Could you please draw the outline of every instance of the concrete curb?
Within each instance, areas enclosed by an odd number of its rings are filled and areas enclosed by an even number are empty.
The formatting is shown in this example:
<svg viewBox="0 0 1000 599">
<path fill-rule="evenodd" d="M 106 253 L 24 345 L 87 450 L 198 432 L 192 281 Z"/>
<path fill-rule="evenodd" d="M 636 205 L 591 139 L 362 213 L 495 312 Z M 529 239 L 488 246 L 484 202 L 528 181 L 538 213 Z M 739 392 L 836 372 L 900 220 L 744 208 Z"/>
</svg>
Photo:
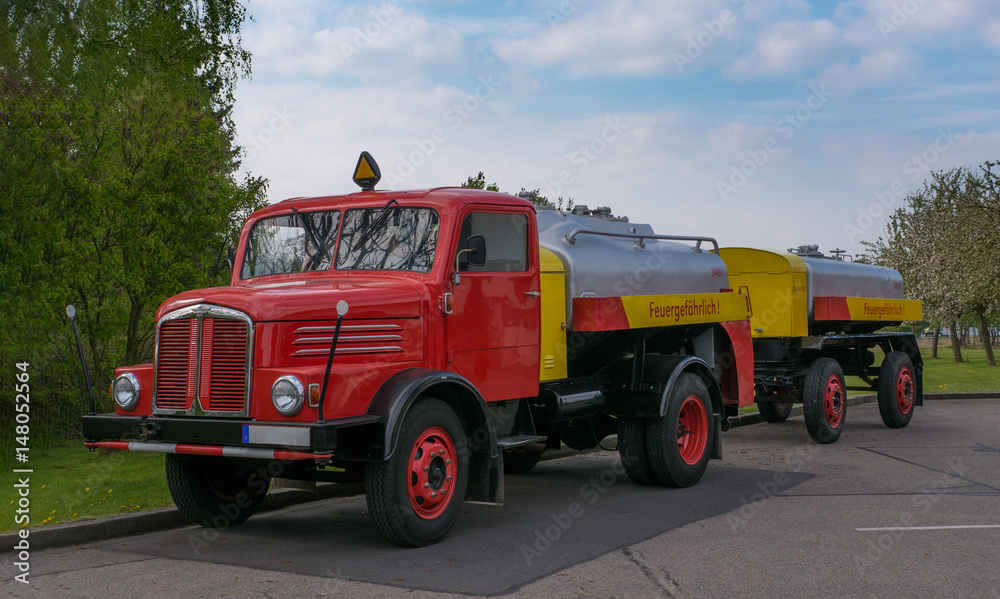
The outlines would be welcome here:
<svg viewBox="0 0 1000 599">
<path fill-rule="evenodd" d="M 62 524 L 30 530 L 29 542 L 32 550 L 38 550 L 87 543 L 148 533 L 191 525 L 176 508 L 171 507 L 86 521 Z M 270 493 L 260 511 L 264 512 L 304 503 L 338 497 L 347 497 L 362 494 L 365 487 L 361 483 L 345 484 L 320 483 L 314 491 L 281 490 Z M 983 399 L 1000 399 L 1000 393 L 941 393 L 925 395 L 925 400 Z M 733 428 L 765 422 L 759 413 L 748 413 L 729 420 Z M 582 452 L 573 450 L 547 451 L 541 460 L 548 461 L 601 449 L 596 448 Z M 18 531 L 0 534 L 0 547 L 5 549 L 14 546 L 19 540 Z M 876 402 L 876 395 L 862 395 L 847 398 L 847 406 L 852 406 Z M 800 415 L 803 411 L 801 405 L 795 405 L 790 416 Z"/>
<path fill-rule="evenodd" d="M 924 393 L 924 401 L 967 399 L 1000 399 L 1000 393 L 988 393 L 971 392 L 967 393 Z M 767 422 L 758 413 L 743 414 L 735 418 L 729 418 L 732 428 Z M 877 395 L 871 394 L 867 395 L 849 396 L 847 402 L 847 407 L 877 402 Z M 793 417 L 802 414 L 802 404 L 795 404 L 789 417 Z"/>
<path fill-rule="evenodd" d="M 142 534 L 193 525 L 174 507 L 134 513 L 31 529 L 28 540 L 32 550 L 48 549 Z M 331 498 L 353 496 L 363 493 L 363 484 L 318 484 L 315 491 L 279 490 L 268 494 L 259 512 L 271 511 L 294 505 Z M 19 540 L 18 531 L 0 534 L 0 547 L 6 548 L 13 547 Z"/>
</svg>

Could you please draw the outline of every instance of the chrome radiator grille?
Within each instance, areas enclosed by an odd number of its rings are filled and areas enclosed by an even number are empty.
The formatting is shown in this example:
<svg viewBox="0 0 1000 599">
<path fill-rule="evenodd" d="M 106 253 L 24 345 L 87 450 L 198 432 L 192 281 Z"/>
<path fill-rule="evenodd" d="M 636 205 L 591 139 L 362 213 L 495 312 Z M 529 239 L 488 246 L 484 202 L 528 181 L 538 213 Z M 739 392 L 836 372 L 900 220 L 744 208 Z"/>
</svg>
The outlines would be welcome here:
<svg viewBox="0 0 1000 599">
<path fill-rule="evenodd" d="M 240 312 L 215 306 L 200 305 L 172 312 L 161 319 L 157 332 L 156 375 L 154 409 L 156 413 L 183 414 L 196 414 L 201 413 L 228 416 L 242 416 L 247 414 L 247 406 L 252 340 L 252 323 L 248 316 Z"/>
</svg>

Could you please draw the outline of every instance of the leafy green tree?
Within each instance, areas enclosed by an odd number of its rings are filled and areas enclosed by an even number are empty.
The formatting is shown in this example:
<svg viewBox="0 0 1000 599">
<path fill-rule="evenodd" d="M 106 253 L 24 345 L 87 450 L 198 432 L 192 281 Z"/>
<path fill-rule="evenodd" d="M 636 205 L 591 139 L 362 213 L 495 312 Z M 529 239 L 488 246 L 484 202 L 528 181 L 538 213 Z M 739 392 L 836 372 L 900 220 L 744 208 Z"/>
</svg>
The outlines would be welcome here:
<svg viewBox="0 0 1000 599">
<path fill-rule="evenodd" d="M 477 176 L 468 178 L 461 186 L 464 187 L 490 191 L 499 192 L 500 190 L 498 186 L 495 182 L 493 183 L 487 184 L 484 172 L 480 171 Z"/>
<path fill-rule="evenodd" d="M 236 179 L 241 149 L 234 145 L 235 130 L 230 117 L 236 81 L 250 75 L 250 55 L 241 45 L 239 31 L 247 15 L 237 0 L 187 0 L 179 2 L 144 0 L 38 1 L 0 0 L 0 274 L 6 282 L 0 295 L 0 361 L 31 361 L 34 372 L 33 409 L 54 411 L 66 404 L 74 407 L 53 421 L 72 432 L 78 415 L 79 367 L 63 308 L 76 303 L 96 394 L 109 407 L 106 390 L 115 365 L 151 361 L 154 311 L 164 298 L 187 288 L 227 283 L 230 274 L 224 260 L 245 216 L 265 203 L 266 179 Z M 11 410 L 5 397 L 0 414 Z"/>
<path fill-rule="evenodd" d="M 558 210 L 563 210 L 564 206 L 564 201 L 563 197 L 559 197 L 555 202 L 550 201 L 547 197 L 541 195 L 539 189 L 529 190 L 523 187 L 516 195 L 526 199 L 539 206 L 552 206 Z M 499 186 L 495 183 L 486 184 L 485 172 L 481 171 L 474 177 L 470 177 L 460 186 L 469 188 L 484 189 L 490 191 L 500 192 Z M 574 199 L 570 198 L 565 201 L 565 210 L 572 210 L 574 203 Z"/>
</svg>

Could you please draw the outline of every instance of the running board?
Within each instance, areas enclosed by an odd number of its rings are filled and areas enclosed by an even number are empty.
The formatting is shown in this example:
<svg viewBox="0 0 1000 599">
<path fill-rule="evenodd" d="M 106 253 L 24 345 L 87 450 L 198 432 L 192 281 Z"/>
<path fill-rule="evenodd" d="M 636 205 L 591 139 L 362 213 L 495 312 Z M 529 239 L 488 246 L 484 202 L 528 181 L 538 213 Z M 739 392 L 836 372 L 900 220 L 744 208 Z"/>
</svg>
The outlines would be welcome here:
<svg viewBox="0 0 1000 599">
<path fill-rule="evenodd" d="M 518 435 L 499 439 L 497 439 L 497 445 L 501 448 L 507 449 L 530 443 L 546 443 L 548 439 L 548 436 L 528 435 Z"/>
</svg>

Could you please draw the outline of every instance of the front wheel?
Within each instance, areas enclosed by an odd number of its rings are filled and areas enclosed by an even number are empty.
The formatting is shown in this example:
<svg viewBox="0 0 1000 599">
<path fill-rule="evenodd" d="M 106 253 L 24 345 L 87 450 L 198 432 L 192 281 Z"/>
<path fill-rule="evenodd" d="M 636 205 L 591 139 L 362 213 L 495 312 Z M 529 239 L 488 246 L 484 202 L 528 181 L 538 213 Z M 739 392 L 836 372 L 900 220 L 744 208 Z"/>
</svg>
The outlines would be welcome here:
<svg viewBox="0 0 1000 599">
<path fill-rule="evenodd" d="M 846 416 L 846 393 L 843 372 L 838 362 L 831 358 L 819 358 L 812 363 L 806 375 L 803 393 L 803 413 L 808 432 L 814 441 L 821 444 L 827 444 L 837 441 L 843 429 Z"/>
<path fill-rule="evenodd" d="M 253 461 L 222 457 L 178 454 L 166 454 L 165 465 L 168 489 L 179 511 L 188 519 L 203 526 L 221 529 L 244 522 L 257 511 L 265 499 L 270 483 L 270 477 L 266 468 L 260 467 Z"/>
<path fill-rule="evenodd" d="M 402 546 L 415 547 L 433 544 L 445 536 L 458 516 L 465 495 L 469 468 L 464 430 L 455 412 L 445 403 L 437 399 L 423 398 L 413 405 L 403 421 L 395 450 L 388 460 L 368 464 L 365 479 L 367 506 L 376 527 L 387 540 Z"/>
<path fill-rule="evenodd" d="M 879 373 L 877 396 L 880 414 L 885 425 L 891 428 L 902 428 L 908 425 L 912 417 L 914 408 L 916 392 L 916 380 L 911 359 L 905 352 L 894 351 L 887 354 L 883 360 Z"/>
<path fill-rule="evenodd" d="M 667 402 L 666 413 L 663 417 L 649 420 L 646 426 L 647 455 L 652 472 L 661 484 L 673 487 L 688 487 L 698 482 L 706 471 L 713 443 L 712 408 L 709 394 L 704 382 L 697 376 L 691 373 L 681 373 L 670 392 Z"/>
</svg>

